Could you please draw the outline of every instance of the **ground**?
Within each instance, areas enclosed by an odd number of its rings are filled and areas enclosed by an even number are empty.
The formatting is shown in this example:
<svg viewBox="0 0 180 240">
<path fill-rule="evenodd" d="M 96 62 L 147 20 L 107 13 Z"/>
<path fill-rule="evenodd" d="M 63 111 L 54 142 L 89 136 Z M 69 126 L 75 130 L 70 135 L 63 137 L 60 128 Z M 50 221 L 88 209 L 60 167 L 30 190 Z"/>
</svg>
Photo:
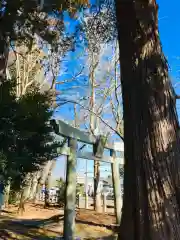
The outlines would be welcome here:
<svg viewBox="0 0 180 240">
<path fill-rule="evenodd" d="M 63 210 L 55 208 L 46 209 L 45 210 L 41 204 L 37 204 L 27 203 L 25 207 L 26 209 L 25 213 L 21 216 L 17 214 L 17 206 L 9 206 L 0 217 L 0 239 L 9 240 L 51 240 L 60 239 L 60 236 L 62 236 L 63 228 Z M 113 214 L 100 214 L 96 213 L 92 210 L 78 209 L 76 215 L 76 235 L 81 239 L 115 239 L 115 235 L 113 229 L 112 229 L 115 224 L 115 218 Z"/>
</svg>

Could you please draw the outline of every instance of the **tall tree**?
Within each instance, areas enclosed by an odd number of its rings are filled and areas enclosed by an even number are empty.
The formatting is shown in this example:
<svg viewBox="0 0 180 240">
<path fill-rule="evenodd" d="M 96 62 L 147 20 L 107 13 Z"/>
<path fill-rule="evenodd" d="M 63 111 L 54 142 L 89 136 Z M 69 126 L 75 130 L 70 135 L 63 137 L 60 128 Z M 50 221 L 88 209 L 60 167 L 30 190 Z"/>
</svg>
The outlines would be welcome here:
<svg viewBox="0 0 180 240">
<path fill-rule="evenodd" d="M 0 157 L 0 182 L 6 184 L 10 179 L 16 186 L 16 188 L 24 187 L 27 183 L 28 177 L 30 178 L 30 174 L 36 171 L 50 158 L 56 157 L 56 143 L 54 146 L 53 141 L 52 130 L 50 126 L 48 126 L 48 122 L 52 116 L 52 112 L 49 107 L 50 96 L 45 93 L 40 93 L 38 89 L 31 89 L 24 95 L 17 99 L 16 96 L 16 89 L 13 80 L 10 81 L 4 80 L 0 87 L 1 97 L 0 103 L 1 107 L 0 114 L 1 118 L 0 135 L 1 142 L 0 147 L 1 156 Z M 31 123 L 36 122 L 36 125 Z"/>
<path fill-rule="evenodd" d="M 124 118 L 125 169 L 124 176 L 124 191 L 122 215 L 120 230 L 119 239 L 124 240 L 147 239 L 151 240 L 170 239 L 176 240 L 180 239 L 180 196 L 179 185 L 180 187 L 179 164 L 180 153 L 179 146 L 180 142 L 179 135 L 179 127 L 175 103 L 175 96 L 168 73 L 168 65 L 163 53 L 160 41 L 158 27 L 158 7 L 155 0 L 130 0 L 126 1 L 122 0 L 116 0 L 116 13 L 120 54 L 121 75 Z"/>
<path fill-rule="evenodd" d="M 62 14 L 64 10 L 68 10 L 72 17 L 74 16 L 77 9 L 83 6 L 88 4 L 88 0 L 73 0 L 69 2 L 64 0 L 56 1 L 57 0 L 52 1 L 44 0 L 38 1 L 18 0 L 14 1 L 10 0 L 0 2 L 0 5 L 0 62 L 0 76 L 4 76 L 6 71 L 7 60 L 9 49 L 11 43 L 17 40 L 24 39 L 31 45 L 33 39 L 35 34 L 36 34 L 48 42 L 54 45 L 57 39 L 63 28 Z"/>
<path fill-rule="evenodd" d="M 27 45 L 21 41 L 17 41 L 13 50 L 10 51 L 8 60 L 7 75 L 8 78 L 17 80 L 16 85 L 16 95 L 18 98 L 25 94 L 29 87 L 39 84 L 40 91 L 41 90 L 42 90 L 46 82 L 47 85 L 47 79 L 46 79 L 44 75 L 44 70 L 42 64 L 42 62 L 46 55 L 45 54 L 42 49 L 40 49 L 34 40 L 34 42 L 31 47 L 30 49 L 28 45 Z M 46 89 L 47 91 L 47 87 L 46 85 Z"/>
<path fill-rule="evenodd" d="M 100 12 L 97 14 L 96 10 L 92 6 L 90 10 L 85 14 L 85 19 L 82 26 L 85 32 L 85 36 L 87 41 L 88 47 L 89 69 L 89 87 L 90 93 L 89 100 L 90 98 L 89 105 L 89 110 L 90 110 L 89 114 L 90 118 L 89 125 L 89 129 L 91 134 L 96 135 L 100 134 L 99 118 L 98 118 L 101 113 L 97 107 L 96 101 L 96 92 L 97 84 L 96 73 L 99 62 L 99 58 L 101 49 L 101 43 L 113 37 L 109 34 L 111 31 L 112 23 L 110 20 L 112 16 L 109 13 L 107 7 L 104 12 Z M 94 161 L 94 207 L 97 211 L 101 211 L 101 195 L 99 189 L 100 169 L 100 165 L 99 161 Z M 104 30 L 108 28 L 108 31 L 104 31 Z M 97 111 L 97 115 L 93 114 Z"/>
<path fill-rule="evenodd" d="M 50 108 L 51 98 L 47 92 L 40 93 L 38 87 L 36 91 L 33 87 L 24 95 L 19 98 L 18 103 L 18 110 L 17 119 L 15 123 L 16 131 L 19 131 L 19 138 L 16 140 L 17 144 L 17 148 L 20 151 L 17 151 L 18 157 L 15 163 L 17 164 L 19 157 L 21 162 L 26 157 L 26 165 L 23 166 L 23 172 L 22 176 L 27 176 L 21 181 L 22 195 L 21 202 L 23 206 L 25 200 L 29 197 L 30 189 L 30 180 L 32 173 L 40 169 L 49 159 L 53 159 L 56 154 L 56 148 L 54 148 L 58 146 L 54 143 L 53 144 L 54 138 L 52 134 L 52 130 L 48 122 L 52 116 L 53 112 Z M 35 125 L 29 123 L 31 122 L 36 122 Z M 31 169 L 30 171 L 27 169 Z"/>
</svg>

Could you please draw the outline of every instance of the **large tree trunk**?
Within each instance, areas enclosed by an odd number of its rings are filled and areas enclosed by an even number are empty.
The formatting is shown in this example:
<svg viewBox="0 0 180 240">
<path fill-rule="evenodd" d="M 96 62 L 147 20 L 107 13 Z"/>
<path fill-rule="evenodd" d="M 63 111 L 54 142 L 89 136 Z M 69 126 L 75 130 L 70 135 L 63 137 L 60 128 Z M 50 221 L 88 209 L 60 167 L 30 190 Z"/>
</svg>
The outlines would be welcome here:
<svg viewBox="0 0 180 240">
<path fill-rule="evenodd" d="M 92 50 L 90 61 L 91 61 L 90 70 L 90 86 L 91 90 L 90 103 L 90 108 L 92 112 L 90 114 L 90 130 L 91 134 L 95 134 L 95 129 L 97 132 L 97 117 L 92 113 L 95 112 L 96 95 L 95 91 L 96 83 L 95 76 L 95 72 L 99 62 L 99 58 L 98 60 L 99 55 L 95 54 Z M 95 160 L 94 163 L 94 210 L 97 210 L 95 211 L 100 212 L 101 210 L 101 194 L 100 194 L 98 186 L 99 186 L 100 172 L 100 166 L 99 162 Z M 86 197 L 87 199 L 87 196 Z"/>
<path fill-rule="evenodd" d="M 98 161 L 94 161 L 94 210 L 98 212 L 101 212 L 101 194 L 99 186 L 100 176 L 100 162 Z"/>
<path fill-rule="evenodd" d="M 18 211 L 20 214 L 24 214 L 23 213 L 25 210 L 25 204 L 28 199 L 29 199 L 31 186 L 31 182 L 32 174 L 30 173 L 28 173 L 25 178 L 23 182 L 21 191 L 20 200 Z"/>
<path fill-rule="evenodd" d="M 174 93 L 169 79 L 167 62 L 163 54 L 158 34 L 157 17 L 157 6 L 154 0 L 116 0 L 116 12 L 120 51 L 121 74 L 124 114 L 124 133 L 125 155 L 124 190 L 122 217 L 119 238 L 121 240 L 180 240 L 180 212 L 179 189 L 180 185 L 179 176 L 180 142 L 178 134 L 178 123 L 176 110 Z"/>
<path fill-rule="evenodd" d="M 34 195 L 34 202 L 35 204 L 38 200 L 40 191 L 42 190 L 43 185 L 44 185 L 48 175 L 50 169 L 52 164 L 52 160 L 49 160 L 42 168 L 42 169 L 39 174 L 38 177 L 37 182 L 38 180 L 37 186 L 36 184 L 36 189 Z"/>
<path fill-rule="evenodd" d="M 34 200 L 36 196 L 37 187 L 39 178 L 40 178 L 41 172 L 42 171 L 39 171 L 35 173 L 34 172 L 33 177 L 31 183 L 30 198 L 32 200 Z"/>
<path fill-rule="evenodd" d="M 11 186 L 11 182 L 10 179 L 7 183 L 6 188 L 5 186 L 5 191 L 4 196 L 5 194 L 4 198 L 4 202 L 6 209 L 8 207 L 9 203 L 9 199 Z"/>
<path fill-rule="evenodd" d="M 49 194 L 50 184 L 51 182 L 52 172 L 55 166 L 56 162 L 56 160 L 52 160 L 51 166 L 50 166 L 48 174 L 45 181 L 45 198 L 44 207 L 47 208 L 49 207 L 49 196 L 50 198 Z"/>
</svg>

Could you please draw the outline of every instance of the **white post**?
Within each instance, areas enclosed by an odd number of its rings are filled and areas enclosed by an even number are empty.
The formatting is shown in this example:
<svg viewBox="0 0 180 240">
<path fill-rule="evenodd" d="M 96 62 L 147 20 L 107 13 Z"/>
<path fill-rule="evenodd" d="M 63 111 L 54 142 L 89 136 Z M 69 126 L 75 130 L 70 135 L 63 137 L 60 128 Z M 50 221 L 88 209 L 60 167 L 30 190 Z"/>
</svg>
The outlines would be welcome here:
<svg viewBox="0 0 180 240">
<path fill-rule="evenodd" d="M 112 158 L 113 156 L 113 163 L 111 164 L 112 174 L 113 184 L 114 194 L 114 198 L 115 212 L 117 224 L 120 224 L 121 216 L 122 201 L 121 190 L 120 180 L 119 167 L 119 162 L 116 161 L 116 154 L 114 150 L 110 150 L 110 154 Z"/>
<path fill-rule="evenodd" d="M 85 209 L 88 209 L 88 191 L 87 186 L 88 188 L 88 184 L 87 173 L 88 175 L 87 168 L 87 158 L 86 161 L 86 170 L 85 175 L 86 173 L 85 186 Z"/>
<path fill-rule="evenodd" d="M 107 205 L 107 201 L 106 203 L 107 196 L 105 192 L 103 194 L 103 212 L 106 213 L 107 211 L 107 207 L 106 209 Z"/>
</svg>

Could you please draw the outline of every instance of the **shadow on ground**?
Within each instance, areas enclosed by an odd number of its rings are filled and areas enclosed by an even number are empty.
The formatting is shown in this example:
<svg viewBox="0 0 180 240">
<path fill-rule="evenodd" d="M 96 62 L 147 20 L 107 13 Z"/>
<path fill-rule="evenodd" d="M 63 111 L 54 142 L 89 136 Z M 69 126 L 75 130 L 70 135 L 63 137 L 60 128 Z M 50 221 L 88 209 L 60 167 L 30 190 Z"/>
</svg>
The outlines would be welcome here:
<svg viewBox="0 0 180 240">
<path fill-rule="evenodd" d="M 40 219 L 26 220 L 16 219 L 0 216 L 0 239 L 7 240 L 54 240 L 63 239 L 60 232 L 52 231 L 50 229 L 46 230 L 46 226 L 55 224 L 59 223 L 63 221 L 63 215 L 56 215 L 52 217 L 47 219 Z M 110 236 L 101 237 L 97 238 L 89 237 L 90 240 L 94 239 L 98 239 L 111 240 L 117 239 L 112 235 Z M 86 223 L 80 222 L 83 224 L 88 224 Z M 83 238 L 83 239 L 87 239 L 89 238 Z M 90 224 L 92 223 L 87 223 Z M 76 238 L 79 239 L 81 238 Z"/>
</svg>

